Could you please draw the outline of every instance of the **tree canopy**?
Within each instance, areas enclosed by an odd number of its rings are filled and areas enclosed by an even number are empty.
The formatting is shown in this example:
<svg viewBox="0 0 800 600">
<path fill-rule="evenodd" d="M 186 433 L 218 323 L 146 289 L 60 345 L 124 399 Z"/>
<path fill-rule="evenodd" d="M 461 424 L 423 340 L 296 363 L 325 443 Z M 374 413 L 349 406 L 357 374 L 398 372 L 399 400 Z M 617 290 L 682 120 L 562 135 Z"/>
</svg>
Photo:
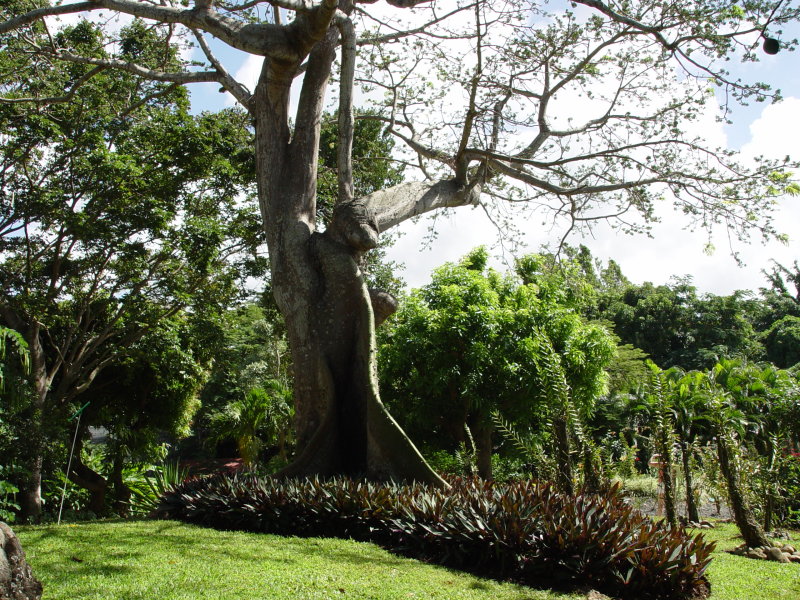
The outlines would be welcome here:
<svg viewBox="0 0 800 600">
<path fill-rule="evenodd" d="M 552 288 L 520 283 L 518 279 L 486 268 L 487 252 L 482 247 L 465 256 L 459 264 L 446 264 L 435 271 L 430 283 L 411 295 L 381 337 L 380 360 L 384 397 L 418 439 L 452 450 L 472 436 L 478 449 L 478 470 L 484 477 L 491 477 L 490 458 L 492 449 L 493 413 L 499 412 L 522 430 L 542 433 L 551 414 L 563 414 L 569 407 L 551 394 L 549 352 L 556 351 L 571 401 L 584 414 L 589 413 L 598 397 L 606 391 L 607 377 L 604 369 L 614 354 L 614 341 L 603 327 L 586 323 Z"/>
<path fill-rule="evenodd" d="M 40 110 L 28 110 L 24 104 L 0 102 L 0 121 L 5 132 L 0 144 L 2 210 L 0 216 L 0 320 L 23 335 L 30 349 L 32 394 L 24 414 L 33 428 L 24 463 L 32 474 L 38 472 L 46 422 L 53 428 L 47 435 L 51 440 L 60 434 L 59 418 L 72 413 L 78 399 L 108 367 L 122 369 L 149 331 L 161 329 L 161 344 L 169 345 L 168 324 L 174 317 L 193 321 L 197 329 L 211 335 L 215 316 L 229 300 L 242 294 L 243 278 L 263 272 L 266 263 L 257 250 L 263 239 L 253 203 L 245 202 L 252 177 L 251 136 L 241 111 L 229 110 L 216 115 L 190 116 L 185 90 L 172 86 L 144 86 L 135 78 L 75 65 L 68 69 L 40 72 L 37 78 L 15 82 L 18 92 L 55 94 L 85 77 L 68 102 L 45 103 Z M 55 38 L 93 55 L 102 55 L 102 30 L 85 21 L 59 31 Z M 131 41 L 125 45 L 128 56 L 144 57 L 153 51 L 152 40 L 135 23 L 120 32 Z M 210 358 L 210 345 L 196 343 L 192 351 L 185 345 L 193 371 Z M 0 62 L 14 58 L 5 47 Z M 35 39 L 49 39 L 40 28 Z"/>
<path fill-rule="evenodd" d="M 349 120 L 353 81 L 368 90 L 385 92 L 366 96 L 378 110 L 366 117 L 380 122 L 418 158 L 420 169 L 434 177 L 447 172 L 498 197 L 524 201 L 566 217 L 575 228 L 597 219 L 617 219 L 622 228 L 636 230 L 645 227 L 659 198 L 671 200 L 701 227 L 722 222 L 742 236 L 755 229 L 768 236 L 775 233 L 769 219 L 770 199 L 791 183 L 785 164 L 762 162 L 751 169 L 737 162 L 735 153 L 708 148 L 692 127 L 717 103 L 726 119 L 730 103 L 780 97 L 768 84 L 737 79 L 726 70 L 725 59 L 758 60 L 759 45 L 751 40 L 769 24 L 773 31 L 797 18 L 797 8 L 760 0 L 743 6 L 733 2 L 693 2 L 679 6 L 650 0 L 623 5 L 583 0 L 565 6 L 526 1 L 460 3 L 444 10 L 435 2 L 393 1 L 390 8 L 375 4 L 282 1 L 169 3 L 161 7 L 133 0 L 102 0 L 53 4 L 43 0 L 16 0 L 4 5 L 0 30 L 8 38 L 5 102 L 33 101 L 41 105 L 68 99 L 45 89 L 21 89 L 16 83 L 35 80 L 45 66 L 63 64 L 76 75 L 64 85 L 69 94 L 110 67 L 137 77 L 155 90 L 165 83 L 218 82 L 249 110 L 258 98 L 226 70 L 206 36 L 272 62 L 284 60 L 298 64 L 292 77 L 309 74 L 302 62 L 331 24 L 341 37 L 343 75 L 338 85 L 341 124 Z M 42 32 L 48 16 L 83 14 L 90 17 L 99 10 L 134 17 L 133 25 L 102 33 L 75 37 L 56 36 L 46 42 L 26 32 Z M 340 130 L 342 161 L 352 146 L 353 126 Z M 192 62 L 180 62 L 186 43 L 199 48 Z M 576 101 L 593 108 L 579 117 L 570 109 Z M 301 103 L 293 125 L 302 131 L 305 106 Z M 306 87 L 323 91 L 324 77 Z M 454 107 L 445 119 L 436 106 Z M 781 39 L 781 47 L 793 48 L 795 42 Z M 381 219 L 388 225 L 401 215 Z"/>
</svg>

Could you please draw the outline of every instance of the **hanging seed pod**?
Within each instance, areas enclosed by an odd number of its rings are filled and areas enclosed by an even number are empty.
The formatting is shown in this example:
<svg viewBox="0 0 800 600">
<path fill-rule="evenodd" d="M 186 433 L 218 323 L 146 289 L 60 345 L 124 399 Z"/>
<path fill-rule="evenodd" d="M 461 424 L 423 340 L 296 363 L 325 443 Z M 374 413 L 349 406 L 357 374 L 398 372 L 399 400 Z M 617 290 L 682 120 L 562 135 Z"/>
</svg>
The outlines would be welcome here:
<svg viewBox="0 0 800 600">
<path fill-rule="evenodd" d="M 764 52 L 770 55 L 774 55 L 778 53 L 780 49 L 780 43 L 776 38 L 765 37 L 762 47 Z"/>
</svg>

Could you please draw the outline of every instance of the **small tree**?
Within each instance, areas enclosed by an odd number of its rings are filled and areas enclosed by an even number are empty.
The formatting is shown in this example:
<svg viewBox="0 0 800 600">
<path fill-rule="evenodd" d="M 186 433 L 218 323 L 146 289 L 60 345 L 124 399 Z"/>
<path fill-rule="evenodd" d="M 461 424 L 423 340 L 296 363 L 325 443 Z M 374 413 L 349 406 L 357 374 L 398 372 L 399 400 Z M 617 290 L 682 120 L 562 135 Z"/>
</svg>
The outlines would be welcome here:
<svg viewBox="0 0 800 600">
<path fill-rule="evenodd" d="M 697 371 L 683 373 L 680 369 L 672 368 L 668 372 L 672 410 L 675 416 L 675 431 L 680 450 L 683 469 L 687 517 L 691 521 L 696 522 L 700 520 L 693 474 L 693 450 L 698 428 L 697 422 L 702 412 L 702 403 L 700 391 L 703 385 L 704 373 Z"/>
<path fill-rule="evenodd" d="M 448 440 L 451 444 L 466 443 L 465 424 L 475 439 L 479 475 L 490 478 L 495 411 L 517 428 L 551 436 L 553 432 L 544 421 L 555 422 L 562 452 L 558 463 L 568 468 L 573 459 L 565 445 L 572 436 L 582 456 L 591 454 L 588 437 L 575 435 L 582 420 L 604 389 L 606 378 L 603 368 L 614 354 L 611 338 L 603 328 L 588 324 L 561 302 L 556 290 L 533 284 L 521 285 L 519 281 L 486 268 L 487 254 L 483 248 L 471 252 L 458 264 L 446 264 L 435 272 L 430 284 L 415 292 L 395 317 L 382 339 L 380 359 L 386 400 L 410 429 L 429 442 Z"/>
<path fill-rule="evenodd" d="M 746 400 L 749 392 L 746 378 L 738 367 L 740 363 L 729 360 L 722 360 L 707 375 L 707 387 L 705 391 L 706 415 L 716 436 L 717 454 L 721 471 L 726 483 L 730 505 L 737 526 L 748 547 L 770 546 L 770 542 L 759 525 L 745 496 L 736 462 L 736 450 L 744 433 L 746 420 L 744 414 L 736 405 Z"/>
<path fill-rule="evenodd" d="M 211 341 L 207 331 L 199 332 L 206 324 L 196 322 L 184 311 L 155 325 L 114 361 L 101 371 L 79 399 L 87 405 L 81 416 L 81 429 L 68 476 L 72 482 L 90 491 L 90 509 L 98 514 L 106 512 L 108 491 L 112 491 L 113 507 L 120 513 L 127 513 L 131 492 L 123 477 L 124 469 L 164 459 L 159 454 L 165 438 L 173 442 L 188 435 L 191 422 L 199 406 L 198 397 L 199 389 L 205 379 L 211 347 L 205 346 Z M 108 433 L 102 468 L 83 463 L 81 449 L 88 436 L 88 426 L 104 427 Z"/>
<path fill-rule="evenodd" d="M 659 457 L 659 479 L 663 487 L 665 510 L 667 522 L 673 527 L 677 527 L 677 514 L 675 506 L 675 488 L 673 462 L 674 432 L 675 425 L 669 391 L 667 375 L 650 360 L 648 364 L 651 371 L 648 383 L 648 399 L 651 412 L 651 429 L 654 449 Z"/>
<path fill-rule="evenodd" d="M 236 442 L 239 455 L 247 468 L 253 468 L 259 461 L 259 456 L 265 444 L 274 443 L 279 446 L 282 458 L 286 459 L 285 450 L 285 433 L 291 423 L 290 391 L 277 380 L 265 382 L 265 388 L 252 388 L 240 399 L 230 403 L 220 411 L 211 414 L 209 418 L 213 439 L 219 441 L 232 437 Z"/>
</svg>

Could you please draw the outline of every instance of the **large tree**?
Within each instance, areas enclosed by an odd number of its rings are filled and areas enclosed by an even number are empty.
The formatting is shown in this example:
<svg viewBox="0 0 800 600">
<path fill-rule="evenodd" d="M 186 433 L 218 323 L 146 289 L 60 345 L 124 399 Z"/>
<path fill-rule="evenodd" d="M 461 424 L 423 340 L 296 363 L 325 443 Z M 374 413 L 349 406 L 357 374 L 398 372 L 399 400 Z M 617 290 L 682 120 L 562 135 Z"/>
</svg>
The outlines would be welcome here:
<svg viewBox="0 0 800 600">
<path fill-rule="evenodd" d="M 723 68 L 729 55 L 754 59 L 755 40 L 770 22 L 773 29 L 797 16 L 798 8 L 765 0 L 739 5 L 732 0 L 687 2 L 578 0 L 567 6 L 520 0 L 447 4 L 417 0 L 386 0 L 390 6 L 351 0 L 209 0 L 152 2 L 148 0 L 13 0 L 0 8 L 0 34 L 6 34 L 6 48 L 25 56 L 6 77 L 3 90 L 7 103 L 30 99 L 42 106 L 49 98 L 35 92 L 17 93 L 14 82 L 37 77 L 41 69 L 87 64 L 92 69 L 67 89 L 67 94 L 99 72 L 115 69 L 149 80 L 174 83 L 215 82 L 231 93 L 253 118 L 259 200 L 271 259 L 273 293 L 286 322 L 295 371 L 294 394 L 301 451 L 290 473 L 352 473 L 438 481 L 380 402 L 375 376 L 373 302 L 384 315 L 393 303 L 383 294 L 366 290 L 359 266 L 364 253 L 377 245 L 379 234 L 407 218 L 438 209 L 510 198 L 566 218 L 571 229 L 605 217 L 637 231 L 652 217 L 654 204 L 663 197 L 703 226 L 721 223 L 744 237 L 753 228 L 769 237 L 771 194 L 788 182 L 780 165 L 761 163 L 747 169 L 727 151 L 707 147 L 694 133 L 699 116 L 720 95 L 723 104 L 773 95 L 767 86 L 734 80 Z M 353 91 L 357 69 L 359 83 L 379 91 L 380 119 L 405 145 L 426 178 L 354 198 L 351 153 L 353 141 Z M 145 62 L 118 54 L 126 45 L 109 45 L 106 55 L 87 54 L 78 45 L 35 36 L 53 15 L 123 14 L 144 20 L 143 29 L 160 39 L 165 50 L 188 39 L 200 47 L 202 60 L 183 64 Z M 338 87 L 338 201 L 326 231 L 317 231 L 316 178 L 321 119 L 330 80 Z M 264 58 L 254 91 L 235 79 L 215 54 L 215 42 Z M 292 87 L 299 80 L 300 94 L 293 99 Z"/>
<path fill-rule="evenodd" d="M 184 311 L 191 310 L 195 320 L 211 320 L 222 303 L 240 293 L 239 281 L 253 263 L 250 257 L 263 237 L 251 202 L 249 212 L 239 198 L 252 172 L 252 153 L 246 117 L 240 110 L 195 117 L 189 114 L 185 89 L 161 84 L 145 85 L 135 77 L 75 64 L 66 69 L 47 71 L 15 84 L 16 93 L 55 95 L 83 80 L 68 100 L 27 110 L 23 103 L 0 103 L 0 125 L 5 133 L 0 141 L 0 322 L 21 332 L 30 348 L 32 397 L 24 413 L 31 428 L 22 463 L 28 474 L 19 487 L 23 514 L 36 517 L 40 512 L 43 447 L 61 433 L 65 418 L 105 368 L 117 364 L 150 331 Z M 85 21 L 49 37 L 40 29 L 32 33 L 31 43 L 52 39 L 54 44 L 75 47 L 88 56 L 105 57 L 102 31 Z M 135 60 L 170 64 L 175 56 L 161 56 L 153 38 L 138 22 L 122 29 L 123 57 Z M 17 69 L 11 41 L 0 57 L 3 68 Z"/>
</svg>

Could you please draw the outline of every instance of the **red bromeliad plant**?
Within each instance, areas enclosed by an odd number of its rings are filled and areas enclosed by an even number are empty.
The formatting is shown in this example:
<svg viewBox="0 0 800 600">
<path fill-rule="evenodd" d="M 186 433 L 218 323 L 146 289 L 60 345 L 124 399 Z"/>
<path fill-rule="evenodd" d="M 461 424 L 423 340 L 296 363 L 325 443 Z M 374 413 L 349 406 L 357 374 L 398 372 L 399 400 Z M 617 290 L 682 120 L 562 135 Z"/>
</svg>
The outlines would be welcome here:
<svg viewBox="0 0 800 600">
<path fill-rule="evenodd" d="M 214 527 L 288 535 L 344 537 L 375 542 L 402 554 L 496 578 L 511 579 L 530 585 L 589 586 L 623 598 L 640 599 L 696 598 L 707 595 L 708 583 L 705 574 L 715 544 L 652 520 L 627 505 L 617 486 L 598 494 L 568 495 L 555 491 L 551 485 L 529 482 L 500 483 L 454 479 L 449 490 L 416 484 L 400 485 L 338 479 L 282 480 L 246 475 L 212 477 L 188 481 L 163 497 L 158 515 Z"/>
</svg>

